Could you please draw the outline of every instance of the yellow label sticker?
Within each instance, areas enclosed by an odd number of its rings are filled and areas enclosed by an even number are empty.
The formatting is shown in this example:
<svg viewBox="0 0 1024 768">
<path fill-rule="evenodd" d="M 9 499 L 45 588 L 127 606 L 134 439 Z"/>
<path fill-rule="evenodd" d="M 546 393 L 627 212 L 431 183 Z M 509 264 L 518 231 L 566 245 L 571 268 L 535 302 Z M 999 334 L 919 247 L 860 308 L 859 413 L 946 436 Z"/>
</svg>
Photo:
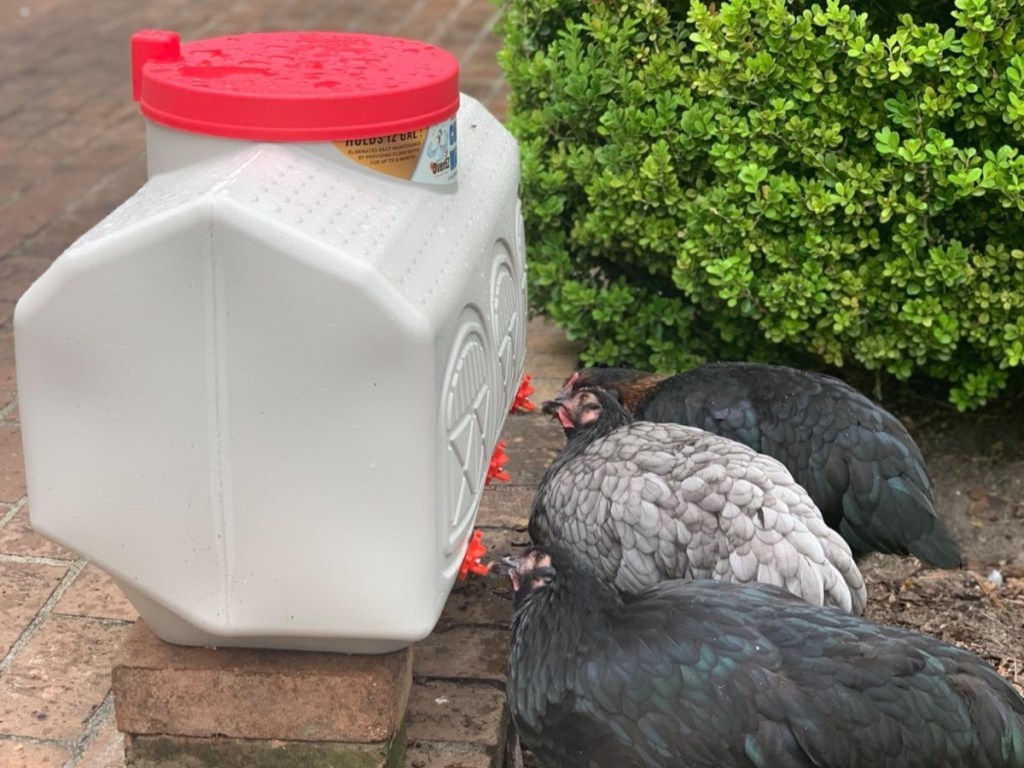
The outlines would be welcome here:
<svg viewBox="0 0 1024 768">
<path fill-rule="evenodd" d="M 363 166 L 400 179 L 433 184 L 447 184 L 455 182 L 457 165 L 455 116 L 441 123 L 428 128 L 381 136 L 337 141 L 333 144 L 349 159 Z"/>
</svg>

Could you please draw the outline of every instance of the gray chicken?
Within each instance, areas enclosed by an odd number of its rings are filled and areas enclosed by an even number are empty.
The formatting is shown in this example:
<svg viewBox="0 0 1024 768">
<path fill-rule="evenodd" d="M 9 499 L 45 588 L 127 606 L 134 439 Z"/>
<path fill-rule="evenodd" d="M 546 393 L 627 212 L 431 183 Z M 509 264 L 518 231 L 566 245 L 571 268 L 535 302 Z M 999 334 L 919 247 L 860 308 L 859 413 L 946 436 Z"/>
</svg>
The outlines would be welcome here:
<svg viewBox="0 0 1024 768">
<path fill-rule="evenodd" d="M 826 525 L 810 497 L 778 461 L 755 452 L 740 443 L 691 427 L 633 421 L 614 396 L 599 388 L 579 389 L 543 405 L 567 430 L 567 444 L 546 471 L 534 496 L 528 529 L 534 543 L 563 545 L 621 590 L 633 593 L 663 580 L 679 578 L 768 583 L 780 586 L 816 605 L 829 604 L 859 614 L 867 601 L 864 581 L 844 540 Z"/>
<path fill-rule="evenodd" d="M 917 556 L 923 563 L 945 568 L 959 567 L 962 559 L 957 541 L 936 512 L 932 486 L 923 458 L 913 439 L 897 418 L 840 379 L 784 366 L 737 362 L 710 363 L 671 377 L 623 368 L 584 368 L 566 382 L 566 394 L 577 388 L 593 386 L 616 390 L 626 410 L 638 420 L 675 423 L 698 427 L 735 440 L 781 461 L 812 497 L 828 525 L 840 533 L 857 556 L 872 552 Z"/>
<path fill-rule="evenodd" d="M 633 596 L 623 596 L 564 551 L 536 547 L 520 558 L 509 558 L 515 605 L 507 688 L 509 709 L 522 741 L 546 768 L 1024 768 L 1024 700 L 984 661 L 972 653 L 911 630 L 881 626 L 827 607 L 813 607 L 772 586 L 668 580 Z"/>
</svg>

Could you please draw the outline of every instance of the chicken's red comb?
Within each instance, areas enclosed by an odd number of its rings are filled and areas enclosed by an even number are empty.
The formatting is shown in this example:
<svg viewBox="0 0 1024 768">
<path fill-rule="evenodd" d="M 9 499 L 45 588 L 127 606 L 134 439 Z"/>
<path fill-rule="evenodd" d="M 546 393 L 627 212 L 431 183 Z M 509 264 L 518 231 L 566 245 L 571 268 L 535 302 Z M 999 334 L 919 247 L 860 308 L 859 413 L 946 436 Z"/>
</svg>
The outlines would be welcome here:
<svg viewBox="0 0 1024 768">
<path fill-rule="evenodd" d="M 458 574 L 458 580 L 465 581 L 469 573 L 473 573 L 477 575 L 487 575 L 490 571 L 490 565 L 480 563 L 480 558 L 486 554 L 487 549 L 482 543 L 482 532 L 479 530 L 474 530 Z"/>
<path fill-rule="evenodd" d="M 493 478 L 504 482 L 510 482 L 510 475 L 505 471 L 504 466 L 508 459 L 505 449 L 506 444 L 504 440 L 500 440 L 497 444 L 491 458 L 485 481 L 488 485 Z"/>
<path fill-rule="evenodd" d="M 526 373 L 523 378 L 518 390 L 515 396 L 509 412 L 514 413 L 521 411 L 531 411 L 535 410 L 536 405 L 529 400 L 529 396 L 533 394 L 534 390 L 531 384 L 532 376 Z"/>
</svg>

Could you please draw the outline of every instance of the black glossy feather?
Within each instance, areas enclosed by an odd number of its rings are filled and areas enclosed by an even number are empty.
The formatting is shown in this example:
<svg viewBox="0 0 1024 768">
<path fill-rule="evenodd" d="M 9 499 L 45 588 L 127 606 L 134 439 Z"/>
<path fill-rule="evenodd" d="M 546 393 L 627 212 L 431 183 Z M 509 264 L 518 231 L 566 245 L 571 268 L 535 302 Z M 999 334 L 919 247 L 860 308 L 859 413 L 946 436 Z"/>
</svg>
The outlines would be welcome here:
<svg viewBox="0 0 1024 768">
<path fill-rule="evenodd" d="M 1024 700 L 983 660 L 967 651 L 910 630 L 880 626 L 833 609 L 813 607 L 774 587 L 706 581 L 666 582 L 625 599 L 557 548 L 539 580 L 528 569 L 545 555 L 537 549 L 521 558 L 508 682 L 509 707 L 520 734 L 544 768 L 767 767 L 1024 768 Z"/>
<path fill-rule="evenodd" d="M 874 551 L 890 554 L 913 554 L 926 563 L 948 569 L 962 565 L 958 542 L 935 511 L 932 485 L 921 452 L 899 419 L 841 380 L 826 375 L 780 366 L 732 362 L 707 364 L 678 375 L 665 377 L 627 369 L 586 368 L 570 380 L 573 387 L 593 385 L 617 389 L 625 406 L 636 419 L 695 426 L 741 442 L 782 462 L 811 496 L 829 526 L 840 532 L 858 556 Z"/>
</svg>

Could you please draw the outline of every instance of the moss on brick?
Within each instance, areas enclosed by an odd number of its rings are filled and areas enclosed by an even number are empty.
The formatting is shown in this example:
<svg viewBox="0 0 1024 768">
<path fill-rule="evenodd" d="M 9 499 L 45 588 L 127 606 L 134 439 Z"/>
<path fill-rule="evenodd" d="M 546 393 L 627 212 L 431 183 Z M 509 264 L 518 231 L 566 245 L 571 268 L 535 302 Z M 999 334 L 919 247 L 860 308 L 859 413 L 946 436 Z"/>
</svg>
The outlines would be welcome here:
<svg viewBox="0 0 1024 768">
<path fill-rule="evenodd" d="M 390 740 L 371 744 L 360 744 L 230 739 L 226 738 L 192 738 L 168 736 L 129 736 L 126 749 L 126 763 L 129 768 L 396 768 L 401 762 L 405 749 L 404 731 Z"/>
</svg>

